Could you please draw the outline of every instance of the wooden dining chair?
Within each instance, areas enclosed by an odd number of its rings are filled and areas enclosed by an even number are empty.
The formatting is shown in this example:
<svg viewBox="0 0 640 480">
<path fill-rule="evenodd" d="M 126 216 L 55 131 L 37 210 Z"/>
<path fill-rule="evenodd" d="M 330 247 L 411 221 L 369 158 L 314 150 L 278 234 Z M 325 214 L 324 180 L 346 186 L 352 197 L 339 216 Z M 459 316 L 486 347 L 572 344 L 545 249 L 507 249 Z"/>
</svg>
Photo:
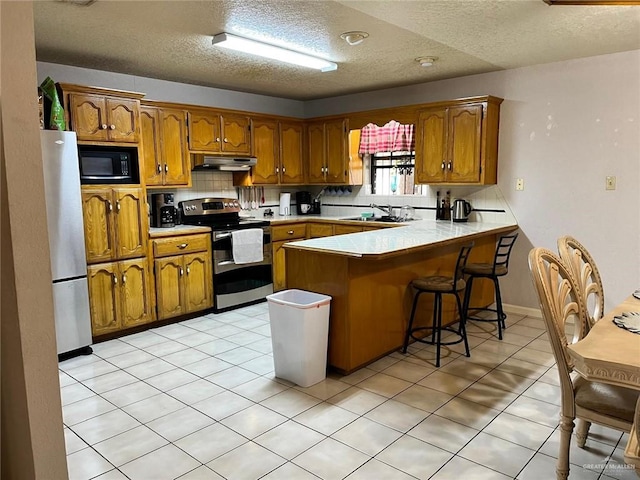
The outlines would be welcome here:
<svg viewBox="0 0 640 480">
<path fill-rule="evenodd" d="M 563 261 L 568 265 L 576 280 L 583 300 L 588 318 L 588 323 L 587 327 L 590 328 L 602 317 L 604 309 L 604 294 L 602 281 L 597 267 L 593 258 L 585 247 L 577 240 L 570 236 L 564 236 L 559 238 L 557 243 L 560 256 Z"/>
<path fill-rule="evenodd" d="M 588 381 L 579 376 L 572 380 L 570 375 L 573 370 L 573 361 L 567 351 L 568 344 L 581 340 L 587 333 L 587 318 L 581 292 L 568 266 L 550 250 L 535 247 L 529 254 L 529 266 L 539 301 L 547 332 L 555 358 L 561 386 L 560 444 L 556 473 L 558 480 L 566 479 L 569 474 L 569 455 L 570 441 L 575 418 L 603 425 L 624 432 L 630 432 L 633 421 L 638 392 L 630 389 L 597 382 Z"/>
</svg>

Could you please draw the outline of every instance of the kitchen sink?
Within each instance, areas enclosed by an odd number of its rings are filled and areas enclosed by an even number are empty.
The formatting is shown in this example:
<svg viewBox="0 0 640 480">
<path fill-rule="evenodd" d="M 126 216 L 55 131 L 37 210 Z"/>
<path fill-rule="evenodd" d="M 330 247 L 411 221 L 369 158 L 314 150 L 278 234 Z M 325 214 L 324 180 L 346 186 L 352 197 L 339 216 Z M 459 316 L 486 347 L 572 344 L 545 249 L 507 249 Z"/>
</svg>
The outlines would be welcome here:
<svg viewBox="0 0 640 480">
<path fill-rule="evenodd" d="M 358 221 L 375 222 L 400 223 L 406 221 L 401 219 L 401 218 L 396 216 L 392 216 L 384 215 L 386 216 L 370 217 L 363 217 L 359 216 L 357 217 L 353 217 L 341 218 L 340 220 Z"/>
</svg>

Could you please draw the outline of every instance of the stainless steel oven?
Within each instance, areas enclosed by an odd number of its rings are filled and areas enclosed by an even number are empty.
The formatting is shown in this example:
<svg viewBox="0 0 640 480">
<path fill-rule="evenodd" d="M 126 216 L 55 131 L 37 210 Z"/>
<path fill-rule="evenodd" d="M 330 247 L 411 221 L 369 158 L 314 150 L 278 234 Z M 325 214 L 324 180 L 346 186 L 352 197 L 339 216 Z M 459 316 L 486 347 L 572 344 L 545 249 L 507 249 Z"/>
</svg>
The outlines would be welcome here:
<svg viewBox="0 0 640 480">
<path fill-rule="evenodd" d="M 179 208 L 183 223 L 187 224 L 208 226 L 212 228 L 212 260 L 214 303 L 214 311 L 219 312 L 262 301 L 273 292 L 272 273 L 272 258 L 270 228 L 268 221 L 239 218 L 239 205 L 236 199 L 214 198 L 205 198 L 179 202 Z M 263 230 L 262 240 L 263 260 L 258 262 L 237 264 L 233 261 L 232 238 L 234 231 L 249 228 L 259 228 Z"/>
</svg>

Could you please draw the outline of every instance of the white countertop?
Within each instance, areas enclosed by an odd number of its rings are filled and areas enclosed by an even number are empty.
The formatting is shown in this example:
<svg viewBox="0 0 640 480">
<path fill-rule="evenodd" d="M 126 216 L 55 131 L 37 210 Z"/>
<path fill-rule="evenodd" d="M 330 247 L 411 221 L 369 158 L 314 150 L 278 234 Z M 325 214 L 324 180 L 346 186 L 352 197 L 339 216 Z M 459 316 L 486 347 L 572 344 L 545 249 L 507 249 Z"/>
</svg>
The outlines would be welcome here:
<svg viewBox="0 0 640 480">
<path fill-rule="evenodd" d="M 403 252 L 407 250 L 433 245 L 439 243 L 462 238 L 501 230 L 516 229 L 518 224 L 476 222 L 456 223 L 448 221 L 422 220 L 411 221 L 395 228 L 387 228 L 357 233 L 290 242 L 286 244 L 286 248 L 299 248 L 317 250 L 357 257 L 383 255 Z"/>
</svg>

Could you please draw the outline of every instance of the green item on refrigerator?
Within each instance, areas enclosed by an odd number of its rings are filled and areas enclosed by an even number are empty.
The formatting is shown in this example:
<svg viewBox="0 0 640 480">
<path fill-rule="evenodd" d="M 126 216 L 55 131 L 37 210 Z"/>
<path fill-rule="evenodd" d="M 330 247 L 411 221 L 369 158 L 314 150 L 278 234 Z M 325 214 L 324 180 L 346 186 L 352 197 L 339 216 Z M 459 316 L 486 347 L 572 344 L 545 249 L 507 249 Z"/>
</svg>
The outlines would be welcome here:
<svg viewBox="0 0 640 480">
<path fill-rule="evenodd" d="M 49 77 L 47 77 L 40 86 L 43 93 L 51 102 L 51 111 L 49 121 L 48 129 L 59 130 L 65 131 L 66 127 L 64 117 L 64 111 L 59 99 L 54 81 Z"/>
</svg>

